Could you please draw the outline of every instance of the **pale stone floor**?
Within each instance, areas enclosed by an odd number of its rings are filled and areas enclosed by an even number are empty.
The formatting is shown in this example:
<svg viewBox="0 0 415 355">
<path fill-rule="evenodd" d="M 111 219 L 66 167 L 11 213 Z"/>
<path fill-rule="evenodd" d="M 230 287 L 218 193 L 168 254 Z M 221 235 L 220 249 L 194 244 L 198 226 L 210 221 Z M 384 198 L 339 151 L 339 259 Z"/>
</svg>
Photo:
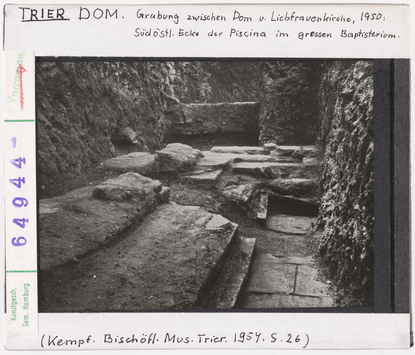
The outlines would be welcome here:
<svg viewBox="0 0 415 355">
<path fill-rule="evenodd" d="M 269 253 L 264 253 L 257 255 L 254 261 L 251 276 L 248 282 L 247 292 L 244 299 L 243 308 L 263 309 L 278 308 L 303 308 L 334 307 L 334 299 L 329 290 L 329 286 L 319 273 L 312 257 L 306 255 L 307 245 L 307 234 L 288 234 L 283 232 L 272 232 L 276 242 L 282 245 L 296 244 L 296 247 L 281 247 L 281 255 L 273 255 Z M 304 219 L 307 217 L 298 217 L 299 221 L 299 226 L 295 227 L 295 215 L 286 220 L 291 224 L 290 231 L 304 229 Z M 270 216 L 275 220 L 277 216 Z"/>
</svg>

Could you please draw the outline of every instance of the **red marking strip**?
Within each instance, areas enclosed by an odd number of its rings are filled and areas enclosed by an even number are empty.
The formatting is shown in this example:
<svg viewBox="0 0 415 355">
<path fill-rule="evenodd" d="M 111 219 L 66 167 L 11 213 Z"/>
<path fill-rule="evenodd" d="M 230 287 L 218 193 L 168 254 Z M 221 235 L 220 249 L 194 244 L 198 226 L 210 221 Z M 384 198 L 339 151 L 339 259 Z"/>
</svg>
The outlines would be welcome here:
<svg viewBox="0 0 415 355">
<path fill-rule="evenodd" d="M 18 68 L 18 72 L 20 76 L 19 86 L 20 100 L 21 110 L 23 110 L 24 106 L 24 102 L 23 85 L 23 72 L 24 72 L 28 71 L 20 64 Z"/>
</svg>

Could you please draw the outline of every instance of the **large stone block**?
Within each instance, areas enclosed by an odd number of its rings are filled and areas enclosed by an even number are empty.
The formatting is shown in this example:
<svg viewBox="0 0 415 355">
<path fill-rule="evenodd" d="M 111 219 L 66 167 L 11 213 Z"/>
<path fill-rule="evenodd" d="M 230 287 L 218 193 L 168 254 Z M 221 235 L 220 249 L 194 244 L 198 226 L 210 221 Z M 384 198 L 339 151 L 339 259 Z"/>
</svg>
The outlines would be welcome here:
<svg viewBox="0 0 415 355">
<path fill-rule="evenodd" d="M 252 184 L 246 183 L 248 184 L 233 185 L 224 187 L 220 189 L 221 194 L 231 201 L 244 205 L 247 204 L 251 196 L 254 189 L 254 184 Z"/>
<path fill-rule="evenodd" d="M 116 157 L 105 160 L 102 164 L 102 168 L 113 171 L 120 173 L 135 172 L 143 175 L 152 174 L 155 170 L 155 155 L 145 152 L 134 152 L 129 154 Z"/>
<path fill-rule="evenodd" d="M 155 195 L 160 193 L 162 189 L 160 182 L 140 175 L 140 174 L 130 172 L 113 179 L 108 180 L 94 188 L 92 195 L 95 198 L 103 200 L 123 201 L 127 201 L 136 199 L 141 200 L 149 198 L 151 199 L 155 198 Z"/>
<path fill-rule="evenodd" d="M 135 226 L 148 214 L 156 209 L 159 204 L 168 203 L 169 197 L 169 189 L 161 186 L 159 182 L 146 178 L 135 173 L 129 173 L 108 181 L 96 187 L 90 186 L 73 191 L 65 195 L 49 199 L 39 201 L 39 242 L 40 270 L 52 269 L 57 266 L 73 261 L 77 262 L 82 257 L 111 241 L 118 238 Z M 92 195 L 99 198 L 91 198 Z"/>
<path fill-rule="evenodd" d="M 156 152 L 155 159 L 159 171 L 166 172 L 176 172 L 188 170 L 195 166 L 199 158 L 204 157 L 202 152 L 191 147 L 180 143 L 171 143 L 166 146 L 166 148 Z"/>
</svg>

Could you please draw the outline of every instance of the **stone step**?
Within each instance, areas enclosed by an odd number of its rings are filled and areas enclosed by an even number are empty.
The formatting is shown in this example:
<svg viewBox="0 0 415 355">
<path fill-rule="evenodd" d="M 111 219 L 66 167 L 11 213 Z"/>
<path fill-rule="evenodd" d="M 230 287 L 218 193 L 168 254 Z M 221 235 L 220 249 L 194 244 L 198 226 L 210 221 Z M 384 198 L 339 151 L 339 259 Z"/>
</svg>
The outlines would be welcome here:
<svg viewBox="0 0 415 355">
<path fill-rule="evenodd" d="M 196 303 L 196 308 L 203 309 L 230 309 L 238 307 L 239 300 L 240 296 L 244 293 L 247 281 L 252 265 L 256 249 L 256 238 L 245 238 L 238 235 L 231 247 L 222 266 L 218 272 L 217 278 L 213 281 L 209 287 L 201 296 Z"/>
<path fill-rule="evenodd" d="M 312 166 L 306 166 L 301 163 L 279 163 L 267 162 L 261 163 L 244 162 L 240 163 L 237 163 L 232 166 L 232 172 L 236 174 L 245 174 L 254 176 L 259 178 L 280 179 L 305 178 L 311 178 L 315 177 L 318 173 L 318 167 Z"/>
<path fill-rule="evenodd" d="M 216 184 L 223 171 L 221 168 L 217 170 L 208 171 L 204 170 L 197 170 L 187 174 L 181 176 L 181 180 L 185 182 L 194 184 L 207 185 L 211 186 Z"/>
<path fill-rule="evenodd" d="M 235 156 L 235 154 L 227 154 L 213 153 L 209 151 L 204 151 L 202 152 L 204 156 L 204 157 L 200 159 L 197 163 L 197 166 L 203 169 L 216 169 L 223 168 L 229 166 L 232 161 L 233 163 L 233 160 Z"/>
<path fill-rule="evenodd" d="M 266 162 L 297 163 L 302 161 L 299 159 L 295 159 L 291 157 L 279 156 L 262 155 L 260 154 L 256 155 L 244 154 L 240 154 L 235 157 L 236 158 L 232 161 L 236 163 L 241 162 Z"/>
<path fill-rule="evenodd" d="M 241 154 L 258 154 L 269 155 L 270 153 L 268 150 L 263 147 L 247 146 L 224 146 L 220 147 L 213 147 L 210 152 L 217 153 L 222 153 Z"/>
<path fill-rule="evenodd" d="M 172 203 L 160 206 L 143 220 L 140 226 L 123 239 L 114 244 L 79 261 L 75 268 L 81 271 L 78 279 L 60 283 L 49 284 L 50 289 L 42 289 L 52 300 L 50 311 L 59 311 L 62 304 L 73 303 L 73 309 L 77 311 L 122 311 L 184 309 L 192 309 L 199 296 L 216 279 L 229 252 L 231 245 L 234 245 L 238 232 L 238 225 L 219 215 L 208 212 L 198 206 L 184 206 Z M 105 309 L 100 308 L 100 300 L 91 305 L 83 303 L 84 294 L 97 293 L 104 301 Z M 107 260 L 108 255 L 112 256 L 113 265 L 103 264 L 101 260 Z M 105 275 L 106 283 L 100 282 Z M 53 270 L 49 276 L 53 278 Z"/>
<path fill-rule="evenodd" d="M 280 214 L 273 214 L 269 213 L 267 217 L 266 224 L 267 228 L 277 232 L 288 234 L 307 234 L 311 231 L 312 227 L 312 223 L 315 221 L 315 217 L 297 216 L 288 215 Z"/>
<path fill-rule="evenodd" d="M 309 145 L 311 146 L 285 146 L 279 145 L 272 151 L 271 155 L 287 156 L 292 157 L 302 157 L 300 158 L 308 157 L 312 157 L 316 156 L 318 152 L 318 148 L 315 146 Z"/>
<path fill-rule="evenodd" d="M 232 163 L 245 162 L 301 162 L 301 159 L 294 159 L 290 157 L 280 156 L 273 156 L 260 154 L 230 153 L 223 153 L 208 151 L 203 151 L 205 158 L 200 160 L 197 165 L 204 165 L 208 166 L 209 163 L 215 166 L 226 166 Z"/>
</svg>

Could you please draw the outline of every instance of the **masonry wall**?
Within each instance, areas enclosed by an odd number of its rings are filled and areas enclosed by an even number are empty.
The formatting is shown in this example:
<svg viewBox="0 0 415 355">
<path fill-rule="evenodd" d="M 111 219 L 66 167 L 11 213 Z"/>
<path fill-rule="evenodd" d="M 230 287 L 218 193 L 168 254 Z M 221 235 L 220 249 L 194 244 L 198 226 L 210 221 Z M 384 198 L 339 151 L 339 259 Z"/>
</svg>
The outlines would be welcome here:
<svg viewBox="0 0 415 355">
<path fill-rule="evenodd" d="M 174 93 L 181 103 L 211 103 L 234 102 L 248 102 L 259 101 L 260 95 L 262 66 L 262 62 L 252 61 L 223 61 L 198 61 L 175 63 L 175 72 Z"/>
<path fill-rule="evenodd" d="M 359 299 L 359 305 L 371 305 L 373 300 L 374 206 L 373 190 L 374 176 L 373 162 L 374 156 L 373 125 L 373 64 L 369 61 L 337 61 L 329 64 L 322 77 L 320 92 L 320 111 L 321 123 L 320 140 L 324 153 L 321 178 L 321 187 L 322 193 L 318 224 L 322 231 L 320 243 L 320 249 L 335 281 L 346 290 L 343 299 L 344 305 Z"/>
<path fill-rule="evenodd" d="M 191 104 L 177 104 L 165 113 L 166 117 L 165 140 L 170 142 L 179 141 L 193 140 L 194 142 L 204 140 L 218 140 L 222 135 L 224 140 L 223 144 L 227 144 L 236 137 L 240 140 L 234 144 L 245 145 L 258 145 L 259 124 L 258 123 L 260 106 L 260 102 L 238 102 L 228 103 Z"/>
<path fill-rule="evenodd" d="M 260 126 L 260 135 L 259 139 L 261 143 L 271 142 L 281 145 L 308 145 L 316 143 L 319 133 L 319 116 L 318 93 L 325 61 L 275 61 L 262 63 L 262 76 Z"/>
</svg>

